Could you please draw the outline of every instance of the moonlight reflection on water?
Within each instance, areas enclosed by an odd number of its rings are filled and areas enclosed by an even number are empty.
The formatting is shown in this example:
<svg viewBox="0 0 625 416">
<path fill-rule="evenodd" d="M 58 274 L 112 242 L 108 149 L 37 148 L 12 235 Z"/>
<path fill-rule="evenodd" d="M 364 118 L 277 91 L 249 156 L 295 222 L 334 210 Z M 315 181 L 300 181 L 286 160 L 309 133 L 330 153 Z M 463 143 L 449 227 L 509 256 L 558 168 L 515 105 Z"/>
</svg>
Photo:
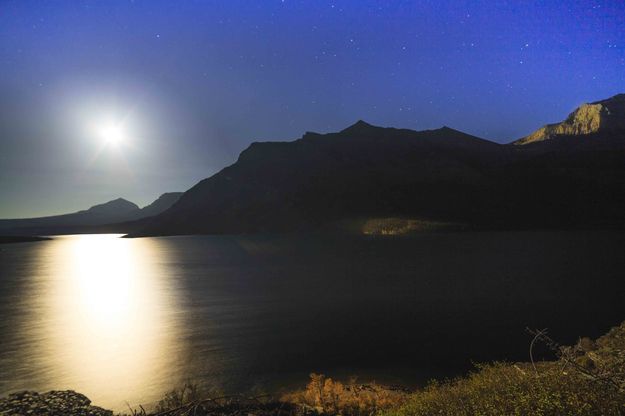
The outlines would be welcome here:
<svg viewBox="0 0 625 416">
<path fill-rule="evenodd" d="M 450 377 L 471 370 L 471 363 L 495 360 L 526 361 L 528 340 L 524 327 L 549 328 L 551 335 L 566 345 L 581 336 L 597 337 L 622 321 L 625 311 L 622 299 L 625 233 L 596 231 L 556 232 L 423 233 L 407 238 L 381 238 L 310 235 L 205 236 L 123 239 L 116 235 L 80 235 L 56 237 L 51 241 L 0 246 L 0 396 L 24 389 L 40 391 L 72 389 L 87 395 L 97 405 L 125 412 L 125 404 L 149 406 L 170 390 L 189 380 L 200 384 L 200 389 L 216 389 L 227 393 L 287 390 L 305 384 L 310 371 L 341 379 L 356 375 L 361 379 L 415 386 L 432 378 Z"/>
<path fill-rule="evenodd" d="M 111 235 L 58 236 L 52 244 L 43 245 L 39 252 L 41 268 L 35 271 L 32 284 L 36 291 L 36 296 L 28 296 L 26 308 L 33 315 L 21 321 L 18 330 L 26 334 L 30 351 L 27 355 L 32 361 L 23 365 L 32 366 L 40 375 L 42 370 L 53 382 L 53 387 L 73 389 L 85 393 L 97 403 L 116 404 L 140 391 L 145 399 L 162 397 L 165 387 L 158 380 L 175 362 L 182 346 L 179 342 L 178 326 L 173 320 L 176 291 L 163 269 L 163 251 L 156 257 L 155 246 L 159 243 L 149 239 L 130 240 Z M 43 380 L 29 380 L 32 384 Z"/>
</svg>

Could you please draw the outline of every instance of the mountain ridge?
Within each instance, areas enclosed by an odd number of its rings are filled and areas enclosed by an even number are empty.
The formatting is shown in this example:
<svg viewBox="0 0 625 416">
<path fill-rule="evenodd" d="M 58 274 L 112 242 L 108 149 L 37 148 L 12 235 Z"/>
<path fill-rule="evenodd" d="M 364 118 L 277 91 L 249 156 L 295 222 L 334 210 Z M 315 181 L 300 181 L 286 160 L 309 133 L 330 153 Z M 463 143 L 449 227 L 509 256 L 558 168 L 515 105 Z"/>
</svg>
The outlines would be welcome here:
<svg viewBox="0 0 625 416">
<path fill-rule="evenodd" d="M 374 126 L 361 120 L 339 131 L 325 134 L 310 132 L 291 142 L 254 142 L 241 152 L 236 162 L 190 188 L 172 208 L 144 222 L 131 236 L 153 235 L 282 232 L 317 229 L 328 224 L 347 220 L 397 217 L 449 223 L 459 223 L 478 228 L 507 228 L 593 226 L 624 223 L 625 197 L 625 168 L 619 158 L 625 155 L 625 135 L 611 135 L 612 130 L 592 134 L 598 139 L 590 142 L 577 135 L 568 139 L 546 140 L 531 146 L 495 143 L 448 127 L 422 131 Z"/>
<path fill-rule="evenodd" d="M 141 219 L 160 214 L 174 204 L 182 194 L 182 192 L 163 193 L 153 202 L 142 208 L 132 202 L 120 197 L 103 203 L 94 205 L 87 209 L 77 211 L 72 213 L 40 217 L 16 219 L 0 219 L 0 231 L 6 235 L 61 234 L 72 232 L 81 232 L 86 227 L 93 227 Z"/>
<path fill-rule="evenodd" d="M 516 145 L 524 145 L 552 139 L 558 136 L 577 136 L 586 135 L 603 131 L 612 131 L 625 130 L 625 94 L 618 94 L 609 98 L 589 103 L 584 103 L 571 112 L 564 121 L 558 123 L 548 124 L 540 128 L 529 135 L 517 140 L 512 143 Z"/>
<path fill-rule="evenodd" d="M 112 200 L 106 202 L 101 204 L 97 204 L 85 210 L 78 211 L 77 213 L 95 213 L 102 214 L 113 213 L 130 212 L 135 210 L 140 209 L 138 205 L 123 198 L 119 197 L 119 198 Z"/>
</svg>

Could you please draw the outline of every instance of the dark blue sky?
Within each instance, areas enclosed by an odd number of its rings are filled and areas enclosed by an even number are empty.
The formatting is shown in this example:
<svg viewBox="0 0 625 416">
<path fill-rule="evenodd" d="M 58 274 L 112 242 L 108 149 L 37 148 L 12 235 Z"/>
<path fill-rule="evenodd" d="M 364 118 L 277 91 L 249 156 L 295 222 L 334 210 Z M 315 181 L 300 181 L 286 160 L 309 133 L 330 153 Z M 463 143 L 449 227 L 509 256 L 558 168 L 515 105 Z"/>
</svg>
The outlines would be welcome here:
<svg viewBox="0 0 625 416">
<path fill-rule="evenodd" d="M 578 104 L 625 92 L 625 2 L 621 1 L 272 1 L 5 1 L 0 2 L 0 218 L 51 214 L 75 210 L 121 196 L 143 205 L 163 192 L 184 190 L 237 159 L 237 154 L 253 140 L 284 140 L 298 138 L 306 131 L 328 132 L 342 129 L 360 118 L 377 125 L 424 129 L 448 126 L 503 143 L 527 134 L 544 123 L 561 120 Z M 104 119 L 124 124 L 126 141 L 118 146 L 105 146 L 95 132 Z"/>
</svg>

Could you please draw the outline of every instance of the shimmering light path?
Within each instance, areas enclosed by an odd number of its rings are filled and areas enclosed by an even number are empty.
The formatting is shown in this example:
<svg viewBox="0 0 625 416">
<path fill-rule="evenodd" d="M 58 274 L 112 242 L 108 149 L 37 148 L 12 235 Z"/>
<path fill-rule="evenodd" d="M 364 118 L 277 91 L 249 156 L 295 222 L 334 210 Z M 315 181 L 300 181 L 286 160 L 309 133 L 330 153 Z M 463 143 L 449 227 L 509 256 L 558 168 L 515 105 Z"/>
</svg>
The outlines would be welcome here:
<svg viewBox="0 0 625 416">
<path fill-rule="evenodd" d="M 14 328 L 21 339 L 14 357 L 27 357 L 24 361 L 12 362 L 13 369 L 20 377 L 23 388 L 71 388 L 89 395 L 95 402 L 117 405 L 120 400 L 134 396 L 133 392 L 142 392 L 146 399 L 160 397 L 164 392 L 156 378 L 164 375 L 177 359 L 180 348 L 174 308 L 177 292 L 161 267 L 166 260 L 161 252 L 156 256 L 158 241 L 145 239 L 139 240 L 120 239 L 115 235 L 81 235 L 57 237 L 52 243 L 39 245 L 31 258 L 24 258 L 25 265 L 36 264 L 24 284 L 29 288 L 20 301 L 19 309 L 26 314 L 18 316 Z"/>
<path fill-rule="evenodd" d="M 434 377 L 450 377 L 471 369 L 471 361 L 526 360 L 529 340 L 524 327 L 549 328 L 552 336 L 565 344 L 582 336 L 597 337 L 625 319 L 624 232 L 581 232 L 451 233 L 427 233 L 408 238 L 380 238 L 337 236 L 211 236 L 123 239 L 116 235 L 60 236 L 51 241 L 0 245 L 0 396 L 17 390 L 73 389 L 89 396 L 96 405 L 126 412 L 125 402 L 150 406 L 170 390 L 188 380 L 199 383 L 201 388 L 227 392 L 270 391 L 305 385 L 309 372 L 320 372 L 338 378 L 351 376 L 413 386 Z"/>
</svg>

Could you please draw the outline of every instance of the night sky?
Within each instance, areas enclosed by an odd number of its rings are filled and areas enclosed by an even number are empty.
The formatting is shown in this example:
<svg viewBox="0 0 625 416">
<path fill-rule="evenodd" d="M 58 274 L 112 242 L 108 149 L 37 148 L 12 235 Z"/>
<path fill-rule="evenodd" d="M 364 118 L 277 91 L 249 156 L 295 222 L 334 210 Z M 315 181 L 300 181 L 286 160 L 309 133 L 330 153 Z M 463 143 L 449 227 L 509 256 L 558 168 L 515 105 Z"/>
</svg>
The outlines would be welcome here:
<svg viewBox="0 0 625 416">
<path fill-rule="evenodd" d="M 382 126 L 428 129 L 445 125 L 501 143 L 517 139 L 544 124 L 561 120 L 580 103 L 602 99 L 625 91 L 625 1 L 603 1 L 273 1 L 5 1 L 0 1 L 0 218 L 23 217 L 69 212 L 122 196 L 143 206 L 165 191 L 183 191 L 236 160 L 238 153 L 254 140 L 293 140 L 307 131 L 327 132 L 339 130 L 360 119 Z M 123 126 L 124 140 L 116 146 L 103 141 L 98 129 L 108 122 Z"/>
</svg>

